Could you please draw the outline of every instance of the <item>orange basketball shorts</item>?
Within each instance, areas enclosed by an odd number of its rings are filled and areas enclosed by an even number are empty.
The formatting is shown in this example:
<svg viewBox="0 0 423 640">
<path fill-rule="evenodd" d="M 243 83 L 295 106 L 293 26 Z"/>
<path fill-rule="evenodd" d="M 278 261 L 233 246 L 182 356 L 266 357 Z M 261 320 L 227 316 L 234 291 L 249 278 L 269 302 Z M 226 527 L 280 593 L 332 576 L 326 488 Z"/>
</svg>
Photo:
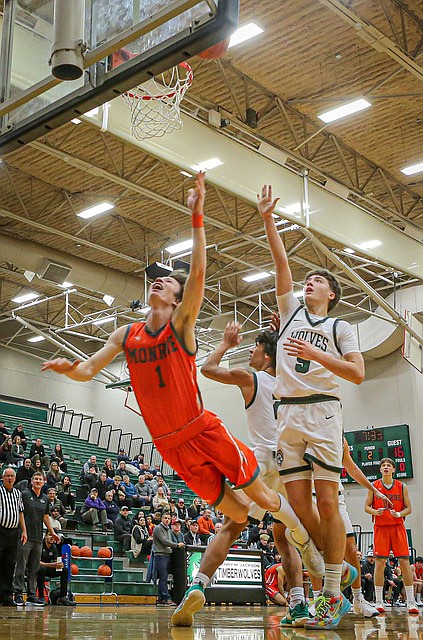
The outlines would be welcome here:
<svg viewBox="0 0 423 640">
<path fill-rule="evenodd" d="M 406 530 L 403 524 L 400 525 L 374 526 L 374 538 L 373 545 L 375 557 L 389 557 L 391 550 L 396 558 L 405 558 L 410 556 Z"/>
<path fill-rule="evenodd" d="M 254 454 L 248 447 L 233 436 L 224 425 L 218 416 L 209 411 L 205 411 L 196 421 L 196 426 L 199 420 L 202 428 L 193 437 L 175 446 L 166 447 L 165 443 L 159 440 L 155 444 L 164 459 L 194 492 L 210 505 L 218 505 L 223 497 L 226 477 L 236 489 L 241 489 L 252 483 L 259 474 L 259 467 Z"/>
</svg>

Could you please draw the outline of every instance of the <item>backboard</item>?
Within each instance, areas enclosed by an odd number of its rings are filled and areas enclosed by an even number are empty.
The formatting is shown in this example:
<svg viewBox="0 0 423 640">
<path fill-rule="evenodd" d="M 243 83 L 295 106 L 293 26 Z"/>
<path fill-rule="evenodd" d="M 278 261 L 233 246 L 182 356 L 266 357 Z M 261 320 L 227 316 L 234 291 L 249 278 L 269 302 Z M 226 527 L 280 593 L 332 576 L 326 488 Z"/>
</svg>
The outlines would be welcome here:
<svg viewBox="0 0 423 640">
<path fill-rule="evenodd" d="M 54 25 L 54 0 L 4 0 L 4 9 L 0 21 L 2 31 L 0 57 L 0 155 L 5 154 L 108 101 L 150 78 L 184 61 L 229 36 L 237 27 L 239 0 L 85 0 L 84 15 L 84 42 L 87 47 L 84 57 L 84 73 L 78 80 L 61 81 L 53 77 L 49 63 L 52 48 Z M 134 55 L 118 66 L 113 64 L 113 55 L 123 49 Z"/>
</svg>

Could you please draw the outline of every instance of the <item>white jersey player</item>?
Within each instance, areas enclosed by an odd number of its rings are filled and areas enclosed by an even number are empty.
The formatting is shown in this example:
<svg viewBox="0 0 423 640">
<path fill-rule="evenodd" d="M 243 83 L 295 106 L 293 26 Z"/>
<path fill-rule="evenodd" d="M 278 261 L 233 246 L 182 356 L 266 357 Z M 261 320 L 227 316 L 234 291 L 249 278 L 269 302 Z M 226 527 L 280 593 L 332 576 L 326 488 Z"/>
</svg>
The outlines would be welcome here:
<svg viewBox="0 0 423 640">
<path fill-rule="evenodd" d="M 279 449 L 283 458 L 282 471 L 289 501 L 319 547 L 323 549 L 325 564 L 325 576 L 324 591 L 317 604 L 314 618 L 305 623 L 306 628 L 334 629 L 351 606 L 341 594 L 340 585 L 345 545 L 345 528 L 339 512 L 338 499 L 338 484 L 342 461 L 342 421 L 338 377 L 360 384 L 364 378 L 364 362 L 348 323 L 328 318 L 328 312 L 336 306 L 341 294 L 340 284 L 328 270 L 317 270 L 307 275 L 304 290 L 304 306 L 293 296 L 293 282 L 286 252 L 272 215 L 279 199 L 273 200 L 271 187 L 265 185 L 258 199 L 258 209 L 263 220 L 276 272 L 276 294 L 280 318 L 281 333 L 278 345 L 275 394 L 279 399 L 278 424 L 280 431 Z M 320 522 L 312 508 L 311 482 L 314 478 Z"/>
</svg>

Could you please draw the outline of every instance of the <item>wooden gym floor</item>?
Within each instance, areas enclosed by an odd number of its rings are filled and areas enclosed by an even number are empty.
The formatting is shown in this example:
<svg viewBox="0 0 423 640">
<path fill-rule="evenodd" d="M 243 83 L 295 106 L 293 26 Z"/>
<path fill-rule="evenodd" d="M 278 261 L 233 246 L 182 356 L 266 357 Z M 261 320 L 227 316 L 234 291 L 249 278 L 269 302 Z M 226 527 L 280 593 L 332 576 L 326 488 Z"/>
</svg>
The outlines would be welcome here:
<svg viewBox="0 0 423 640">
<path fill-rule="evenodd" d="M 170 623 L 172 609 L 148 605 L 98 606 L 79 605 L 75 608 L 59 607 L 32 608 L 27 606 L 19 609 L 0 607 L 0 640 L 48 639 L 67 640 L 159 640 L 168 638 L 174 640 L 305 640 L 373 640 L 377 639 L 398 640 L 423 640 L 423 616 L 409 616 L 405 608 L 395 608 L 388 613 L 372 619 L 347 614 L 336 631 L 312 631 L 301 629 L 283 629 L 279 627 L 280 618 L 284 615 L 284 609 L 273 606 L 265 607 L 246 607 L 234 606 L 206 607 L 197 614 L 194 628 L 171 628 Z"/>
</svg>

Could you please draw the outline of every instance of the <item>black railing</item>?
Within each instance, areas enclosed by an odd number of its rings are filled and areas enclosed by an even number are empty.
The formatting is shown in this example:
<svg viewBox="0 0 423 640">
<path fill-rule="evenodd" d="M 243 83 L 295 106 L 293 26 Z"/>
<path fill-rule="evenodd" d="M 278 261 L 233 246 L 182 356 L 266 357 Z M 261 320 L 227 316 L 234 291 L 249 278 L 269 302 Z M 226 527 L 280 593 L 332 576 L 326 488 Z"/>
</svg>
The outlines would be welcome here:
<svg viewBox="0 0 423 640">
<path fill-rule="evenodd" d="M 174 471 L 163 459 L 152 441 L 146 443 L 142 437 L 135 437 L 129 432 L 123 433 L 121 428 L 115 428 L 110 424 L 105 424 L 100 420 L 96 420 L 91 416 L 85 415 L 68 408 L 64 405 L 57 406 L 54 402 L 50 409 L 49 424 L 77 437 L 97 446 L 116 453 L 123 448 L 132 460 L 140 454 L 144 454 L 144 460 L 152 467 L 158 464 L 163 475 L 173 475 Z"/>
</svg>

